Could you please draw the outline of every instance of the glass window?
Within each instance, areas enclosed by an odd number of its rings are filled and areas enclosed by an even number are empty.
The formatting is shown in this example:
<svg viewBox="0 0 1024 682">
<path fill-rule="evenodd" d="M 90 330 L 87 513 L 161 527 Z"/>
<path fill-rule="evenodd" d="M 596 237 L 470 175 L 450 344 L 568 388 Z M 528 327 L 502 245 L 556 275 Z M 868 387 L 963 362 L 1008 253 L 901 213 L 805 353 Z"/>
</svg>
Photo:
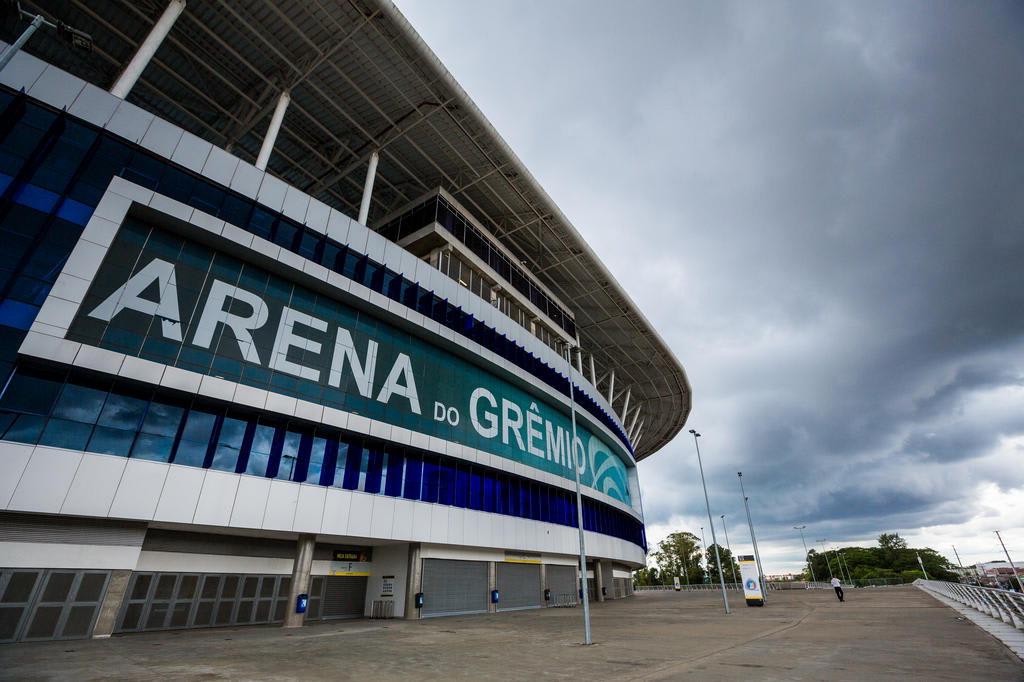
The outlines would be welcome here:
<svg viewBox="0 0 1024 682">
<path fill-rule="evenodd" d="M 407 499 L 414 500 L 420 499 L 421 485 L 423 462 L 418 454 L 409 453 L 406 457 L 404 483 L 402 496 Z"/>
<path fill-rule="evenodd" d="M 146 411 L 148 400 L 119 393 L 112 392 L 108 397 L 99 416 L 98 425 L 106 427 L 134 431 L 138 430 Z"/>
<path fill-rule="evenodd" d="M 31 373 L 19 370 L 10 380 L 8 385 L 0 402 L 0 408 L 14 411 L 45 415 L 49 414 L 54 402 L 60 391 L 62 383 L 62 376 L 55 375 Z"/>
<path fill-rule="evenodd" d="M 82 423 L 94 424 L 97 420 L 102 409 L 107 395 L 107 391 L 69 383 L 64 386 L 53 412 L 53 416 Z"/>
<path fill-rule="evenodd" d="M 92 425 L 69 420 L 50 418 L 39 440 L 39 444 L 68 449 L 81 450 L 85 449 L 92 431 Z"/>
<path fill-rule="evenodd" d="M 421 499 L 425 502 L 437 502 L 439 490 L 439 470 L 437 457 L 433 455 L 425 455 L 423 460 L 422 483 L 422 494 Z"/>
<path fill-rule="evenodd" d="M 266 476 L 276 434 L 278 427 L 265 423 L 261 423 L 256 426 L 246 468 L 245 473 L 258 476 Z"/>
<path fill-rule="evenodd" d="M 101 426 L 97 426 L 93 431 L 86 449 L 92 452 L 128 457 L 136 435 L 136 431 Z"/>
<path fill-rule="evenodd" d="M 238 463 L 248 425 L 247 420 L 231 417 L 225 417 L 222 423 L 210 468 L 217 470 L 235 472 Z"/>
<path fill-rule="evenodd" d="M 337 451 L 334 468 L 332 485 L 336 487 L 344 487 L 345 476 L 346 474 L 349 450 L 349 444 L 344 440 L 340 440 L 336 442 Z"/>
<path fill-rule="evenodd" d="M 217 418 L 215 414 L 209 411 L 193 408 L 189 412 L 182 432 L 182 436 L 176 447 L 174 458 L 174 463 L 200 467 L 204 465 L 206 456 Z"/>
<path fill-rule="evenodd" d="M 403 474 L 404 462 L 405 458 L 403 453 L 392 450 L 387 453 L 386 476 L 384 488 L 384 494 L 394 497 L 398 497 L 402 495 Z"/>
<path fill-rule="evenodd" d="M 375 494 L 380 492 L 384 458 L 384 453 L 378 448 L 369 448 L 366 460 L 366 472 L 364 478 L 363 483 L 359 488 L 365 492 Z"/>
<path fill-rule="evenodd" d="M 303 435 L 297 432 L 289 430 L 285 432 L 281 452 L 277 473 L 275 478 L 283 480 L 292 480 L 296 470 L 296 466 L 299 460 L 301 443 Z"/>
<path fill-rule="evenodd" d="M 321 476 L 325 461 L 325 457 L 327 450 L 328 440 L 323 437 L 317 436 L 312 438 L 305 480 L 306 482 L 314 484 L 322 483 Z"/>
<path fill-rule="evenodd" d="M 456 473 L 454 465 L 445 461 L 441 461 L 438 466 L 439 475 L 438 494 L 437 503 L 451 506 L 454 502 L 455 494 Z"/>
</svg>

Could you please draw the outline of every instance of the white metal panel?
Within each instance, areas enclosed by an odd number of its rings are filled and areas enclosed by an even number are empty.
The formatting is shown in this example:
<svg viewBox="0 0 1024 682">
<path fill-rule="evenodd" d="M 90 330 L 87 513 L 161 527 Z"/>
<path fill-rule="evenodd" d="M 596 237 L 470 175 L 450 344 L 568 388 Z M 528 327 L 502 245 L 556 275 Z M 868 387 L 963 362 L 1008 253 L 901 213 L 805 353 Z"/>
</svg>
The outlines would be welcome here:
<svg viewBox="0 0 1024 682">
<path fill-rule="evenodd" d="M 230 520 L 230 525 L 235 527 L 254 528 L 261 528 L 263 520 L 270 488 L 270 480 L 251 476 L 241 476 Z"/>
<path fill-rule="evenodd" d="M 82 457 L 82 453 L 74 451 L 37 446 L 34 451 L 12 497 L 9 508 L 14 510 L 58 513 L 71 484 Z"/>
<path fill-rule="evenodd" d="M 216 526 L 228 526 L 240 478 L 237 474 L 210 470 L 205 477 L 197 504 L 193 522 L 197 524 Z"/>
<path fill-rule="evenodd" d="M 7 509 L 16 488 L 32 455 L 33 446 L 24 444 L 5 441 L 0 441 L 0 509 Z"/>
<path fill-rule="evenodd" d="M 299 486 L 292 482 L 275 480 L 271 482 L 262 528 L 272 530 L 291 530 L 293 526 L 299 491 Z"/>
<path fill-rule="evenodd" d="M 85 453 L 61 509 L 62 514 L 89 516 L 107 516 L 128 460 L 123 457 Z"/>
<path fill-rule="evenodd" d="M 113 518 L 141 519 L 148 520 L 153 518 L 170 465 L 142 460 L 130 459 L 123 474 L 108 515 Z"/>
<path fill-rule="evenodd" d="M 327 488 L 313 484 L 302 484 L 299 488 L 295 515 L 292 530 L 307 533 L 320 533 L 324 512 Z"/>
<path fill-rule="evenodd" d="M 174 522 L 189 523 L 193 521 L 196 508 L 207 470 L 190 467 L 171 465 L 154 516 L 154 520 Z"/>
</svg>

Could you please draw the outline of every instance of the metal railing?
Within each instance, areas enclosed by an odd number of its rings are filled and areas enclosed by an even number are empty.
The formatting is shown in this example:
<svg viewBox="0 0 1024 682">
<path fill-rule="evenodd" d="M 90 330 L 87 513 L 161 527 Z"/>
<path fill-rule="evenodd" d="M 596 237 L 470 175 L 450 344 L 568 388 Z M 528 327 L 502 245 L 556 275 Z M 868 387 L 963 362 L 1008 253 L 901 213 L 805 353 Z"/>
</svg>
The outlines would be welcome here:
<svg viewBox="0 0 1024 682">
<path fill-rule="evenodd" d="M 940 581 L 918 579 L 913 583 L 920 588 L 942 596 L 970 607 L 1013 626 L 1017 629 L 1024 630 L 1024 594 L 1007 590 Z"/>
</svg>

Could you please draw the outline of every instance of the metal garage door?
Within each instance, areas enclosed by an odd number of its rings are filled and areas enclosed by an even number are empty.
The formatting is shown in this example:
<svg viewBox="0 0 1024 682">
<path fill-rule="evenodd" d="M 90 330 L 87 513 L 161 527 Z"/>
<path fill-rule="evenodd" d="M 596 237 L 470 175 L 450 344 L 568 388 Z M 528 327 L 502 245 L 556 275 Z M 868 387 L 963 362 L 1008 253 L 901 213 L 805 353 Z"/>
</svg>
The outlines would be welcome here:
<svg viewBox="0 0 1024 682">
<path fill-rule="evenodd" d="M 552 606 L 564 606 L 576 604 L 579 600 L 578 592 L 579 586 L 577 577 L 578 573 L 576 566 L 556 565 L 546 565 L 546 572 L 547 587 L 551 592 L 551 600 L 547 605 Z"/>
<path fill-rule="evenodd" d="M 180 573 L 140 573 L 133 573 L 119 616 L 116 632 L 129 632 L 270 623 L 283 621 L 291 580 L 290 576 Z"/>
<path fill-rule="evenodd" d="M 422 617 L 486 612 L 488 603 L 488 564 L 483 562 L 433 559 L 423 559 L 422 590 L 424 597 L 424 605 L 421 611 Z"/>
<path fill-rule="evenodd" d="M 91 635 L 101 602 L 105 594 L 110 571 L 45 570 L 35 569 L 1 569 L 0 574 L 0 642 L 85 638 Z"/>
<path fill-rule="evenodd" d="M 502 562 L 496 564 L 496 586 L 500 593 L 499 610 L 509 610 L 540 607 L 542 599 L 540 572 L 540 565 Z"/>
<path fill-rule="evenodd" d="M 365 601 L 368 578 L 364 576 L 326 576 L 324 580 L 324 590 L 321 609 L 323 619 L 344 618 L 356 618 L 364 616 Z"/>
</svg>

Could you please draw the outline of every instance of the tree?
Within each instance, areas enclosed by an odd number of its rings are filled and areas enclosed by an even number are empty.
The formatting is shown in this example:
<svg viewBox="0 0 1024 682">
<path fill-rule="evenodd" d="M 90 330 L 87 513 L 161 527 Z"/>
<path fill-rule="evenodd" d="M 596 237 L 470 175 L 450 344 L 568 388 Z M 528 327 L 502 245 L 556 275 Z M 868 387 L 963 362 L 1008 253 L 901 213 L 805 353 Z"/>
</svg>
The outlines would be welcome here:
<svg viewBox="0 0 1024 682">
<path fill-rule="evenodd" d="M 838 547 L 838 559 L 836 552 L 819 553 L 812 549 L 808 553 L 808 559 L 818 580 L 827 580 L 833 575 L 845 579 L 847 572 L 855 580 L 875 580 L 882 579 L 910 581 L 915 577 L 923 577 L 917 559 L 919 554 L 930 577 L 942 580 L 956 580 L 950 561 L 931 548 L 910 548 L 905 540 L 896 533 L 883 533 L 878 538 L 878 547 Z"/>
<path fill-rule="evenodd" d="M 729 549 L 718 545 L 719 554 L 724 570 L 724 580 L 728 583 L 739 581 L 740 570 L 738 565 Z M 715 549 L 716 545 L 712 544 L 706 551 L 706 564 L 708 567 L 710 579 L 712 583 L 717 583 L 719 579 L 718 567 L 715 554 Z"/>
<path fill-rule="evenodd" d="M 657 567 L 660 578 L 662 584 L 671 584 L 675 576 L 679 576 L 681 582 L 686 584 L 703 582 L 703 570 L 700 563 L 701 555 L 698 539 L 693 533 L 679 531 L 671 534 L 659 543 L 658 548 L 652 555 Z"/>
</svg>

